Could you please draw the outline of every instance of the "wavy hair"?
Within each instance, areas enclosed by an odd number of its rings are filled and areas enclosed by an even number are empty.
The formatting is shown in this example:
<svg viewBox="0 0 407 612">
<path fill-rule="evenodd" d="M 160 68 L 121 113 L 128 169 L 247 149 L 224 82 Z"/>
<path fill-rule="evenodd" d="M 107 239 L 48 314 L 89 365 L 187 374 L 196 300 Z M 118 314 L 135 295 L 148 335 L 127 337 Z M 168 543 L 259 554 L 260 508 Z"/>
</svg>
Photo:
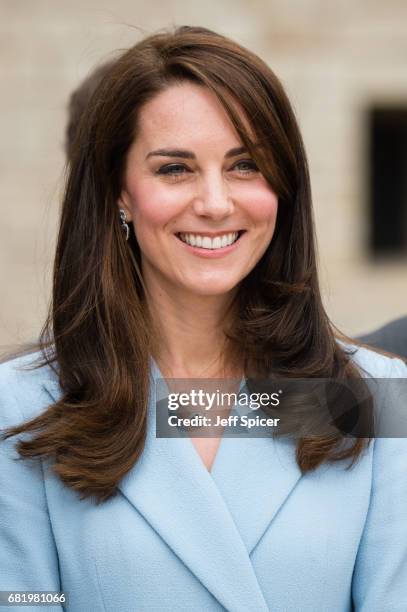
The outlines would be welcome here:
<svg viewBox="0 0 407 612">
<path fill-rule="evenodd" d="M 279 79 L 261 59 L 230 39 L 203 28 L 186 26 L 150 35 L 109 64 L 102 79 L 92 93 L 70 148 L 70 158 L 54 264 L 51 306 L 38 343 L 43 358 L 35 367 L 49 366 L 57 372 L 63 395 L 34 419 L 6 431 L 5 437 L 29 431 L 33 436 L 16 443 L 21 458 L 50 457 L 54 472 L 83 498 L 93 496 L 99 504 L 115 495 L 118 483 L 142 455 L 146 435 L 149 386 L 149 359 L 158 341 L 154 323 L 148 311 L 140 265 L 140 252 L 133 230 L 129 242 L 124 242 L 117 206 L 128 149 L 136 136 L 140 107 L 173 84 L 188 80 L 208 88 L 216 95 L 248 150 L 278 197 L 279 208 L 274 237 L 260 261 L 240 285 L 237 297 L 237 316 L 225 331 L 231 356 L 243 355 L 246 376 L 321 377 L 341 379 L 360 376 L 350 357 L 336 340 L 334 332 L 322 304 L 318 282 L 310 183 L 305 149 L 293 110 Z M 297 462 L 303 473 L 325 462 L 348 459 L 352 465 L 368 442 L 360 438 L 344 445 L 344 436 L 339 432 L 312 439 L 297 440 Z"/>
</svg>

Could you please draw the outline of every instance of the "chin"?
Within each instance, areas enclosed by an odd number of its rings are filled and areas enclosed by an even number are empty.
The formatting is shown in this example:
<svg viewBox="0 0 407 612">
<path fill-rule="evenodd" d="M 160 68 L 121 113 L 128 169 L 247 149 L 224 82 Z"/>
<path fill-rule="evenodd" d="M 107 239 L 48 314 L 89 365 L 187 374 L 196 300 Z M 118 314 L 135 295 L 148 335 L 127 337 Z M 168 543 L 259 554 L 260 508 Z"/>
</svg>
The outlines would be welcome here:
<svg viewBox="0 0 407 612">
<path fill-rule="evenodd" d="M 217 296 L 226 296 L 236 291 L 239 283 L 231 284 L 230 283 L 226 284 L 220 281 L 218 282 L 210 282 L 206 281 L 199 285 L 195 284 L 187 286 L 184 285 L 184 289 L 193 294 L 204 297 Z"/>
</svg>

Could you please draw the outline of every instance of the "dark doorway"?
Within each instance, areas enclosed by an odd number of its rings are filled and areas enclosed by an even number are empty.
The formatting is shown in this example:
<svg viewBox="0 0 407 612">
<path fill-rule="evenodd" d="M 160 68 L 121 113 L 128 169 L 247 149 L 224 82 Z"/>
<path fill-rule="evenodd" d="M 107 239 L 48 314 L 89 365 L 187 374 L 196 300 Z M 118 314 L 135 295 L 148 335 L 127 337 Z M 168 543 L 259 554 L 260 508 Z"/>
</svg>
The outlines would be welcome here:
<svg viewBox="0 0 407 612">
<path fill-rule="evenodd" d="M 369 187 L 370 225 L 369 248 L 372 256 L 381 256 L 385 255 L 398 256 L 407 255 L 407 106 L 402 108 L 375 108 L 370 111 L 370 168 Z"/>
</svg>

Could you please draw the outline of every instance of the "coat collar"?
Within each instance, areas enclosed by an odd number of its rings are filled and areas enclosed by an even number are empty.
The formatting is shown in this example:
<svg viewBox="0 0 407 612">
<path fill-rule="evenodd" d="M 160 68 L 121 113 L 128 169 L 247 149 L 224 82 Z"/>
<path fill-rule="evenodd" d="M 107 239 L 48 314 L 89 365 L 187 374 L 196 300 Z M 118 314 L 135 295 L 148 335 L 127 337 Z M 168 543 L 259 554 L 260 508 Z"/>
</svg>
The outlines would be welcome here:
<svg viewBox="0 0 407 612">
<path fill-rule="evenodd" d="M 231 612 L 253 610 L 266 612 L 268 608 L 258 582 L 250 556 L 301 475 L 295 460 L 295 449 L 290 442 L 266 438 L 223 438 L 210 473 L 206 469 L 189 437 L 177 438 L 157 438 L 155 434 L 156 413 L 155 382 L 161 376 L 156 364 L 152 361 L 147 435 L 145 447 L 141 458 L 119 484 L 119 491 L 127 499 L 222 606 Z M 53 373 L 44 382 L 44 387 L 55 401 L 60 393 L 59 383 Z"/>
</svg>

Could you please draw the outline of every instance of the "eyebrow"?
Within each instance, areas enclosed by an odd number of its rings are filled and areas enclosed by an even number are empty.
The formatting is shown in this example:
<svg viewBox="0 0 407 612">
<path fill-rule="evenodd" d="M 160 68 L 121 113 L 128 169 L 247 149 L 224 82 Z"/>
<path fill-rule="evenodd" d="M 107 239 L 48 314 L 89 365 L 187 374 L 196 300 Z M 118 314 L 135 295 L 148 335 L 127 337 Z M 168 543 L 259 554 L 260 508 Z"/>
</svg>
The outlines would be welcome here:
<svg viewBox="0 0 407 612">
<path fill-rule="evenodd" d="M 160 149 L 149 152 L 146 157 L 147 159 L 153 156 L 174 157 L 186 159 L 196 159 L 195 155 L 192 151 L 181 149 Z M 225 155 L 226 159 L 248 152 L 246 147 L 237 147 L 229 150 Z"/>
</svg>

